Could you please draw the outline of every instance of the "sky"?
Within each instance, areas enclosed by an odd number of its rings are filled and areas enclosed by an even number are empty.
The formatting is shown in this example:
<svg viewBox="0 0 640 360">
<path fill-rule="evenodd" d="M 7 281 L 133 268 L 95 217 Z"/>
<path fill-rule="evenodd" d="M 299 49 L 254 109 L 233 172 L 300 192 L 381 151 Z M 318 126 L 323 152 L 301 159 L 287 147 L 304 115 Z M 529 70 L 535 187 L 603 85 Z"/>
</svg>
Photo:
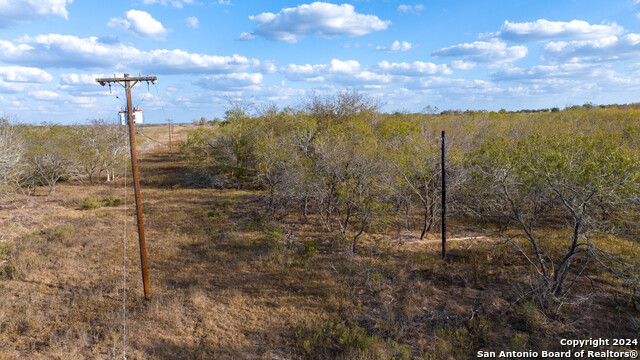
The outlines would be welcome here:
<svg viewBox="0 0 640 360">
<path fill-rule="evenodd" d="M 256 109 L 272 104 L 296 107 L 315 96 L 330 96 L 342 91 L 357 91 L 379 103 L 384 112 L 420 112 L 429 106 L 444 110 L 510 110 L 552 108 L 586 104 L 619 104 L 640 102 L 640 0 L 587 0 L 449 1 L 443 0 L 329 1 L 321 2 L 214 0 L 135 0 L 131 1 L 33 0 L 0 0 L 0 115 L 24 123 L 51 122 L 65 124 L 84 123 L 93 118 L 115 119 L 126 103 L 121 86 L 101 87 L 94 78 L 126 74 L 158 77 L 157 85 L 141 83 L 133 88 L 133 105 L 143 110 L 145 123 L 188 122 L 195 118 L 222 118 L 232 102 L 252 103 Z"/>
</svg>

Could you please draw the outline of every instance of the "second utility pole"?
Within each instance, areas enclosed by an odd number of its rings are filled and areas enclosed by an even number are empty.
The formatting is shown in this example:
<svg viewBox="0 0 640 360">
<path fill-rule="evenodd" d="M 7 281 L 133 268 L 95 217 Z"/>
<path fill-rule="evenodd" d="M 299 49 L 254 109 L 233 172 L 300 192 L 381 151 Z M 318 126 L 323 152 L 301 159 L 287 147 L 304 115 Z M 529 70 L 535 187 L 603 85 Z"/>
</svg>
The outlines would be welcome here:
<svg viewBox="0 0 640 360">
<path fill-rule="evenodd" d="M 121 85 L 125 88 L 127 102 L 128 122 L 130 142 L 132 169 L 134 181 L 134 189 L 136 204 L 136 209 L 138 224 L 139 241 L 144 294 L 145 299 L 150 300 L 150 291 L 146 246 L 143 217 L 137 160 L 133 111 L 131 96 L 131 88 L 137 83 L 141 81 L 150 81 L 154 84 L 157 80 L 156 76 L 146 77 L 129 77 L 129 74 L 125 74 L 123 78 L 99 78 L 95 80 L 103 86 L 107 83 L 115 82 Z"/>
<path fill-rule="evenodd" d="M 442 181 L 441 194 L 441 220 L 442 224 L 441 228 L 442 234 L 442 258 L 445 259 L 446 257 L 446 199 L 446 178 L 445 155 L 445 131 L 443 130 L 441 134 L 441 138 L 442 142 L 441 147 L 441 177 Z"/>
</svg>

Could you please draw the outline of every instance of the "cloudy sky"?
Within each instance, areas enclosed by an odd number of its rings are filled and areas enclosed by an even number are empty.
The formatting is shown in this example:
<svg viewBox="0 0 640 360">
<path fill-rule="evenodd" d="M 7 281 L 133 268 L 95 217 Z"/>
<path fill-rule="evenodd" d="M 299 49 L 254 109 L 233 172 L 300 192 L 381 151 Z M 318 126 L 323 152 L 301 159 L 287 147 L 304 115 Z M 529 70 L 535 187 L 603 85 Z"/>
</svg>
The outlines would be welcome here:
<svg viewBox="0 0 640 360">
<path fill-rule="evenodd" d="M 143 108 L 146 122 L 164 122 L 169 117 L 180 123 L 198 117 L 221 117 L 230 101 L 244 99 L 257 104 L 295 105 L 315 94 L 321 96 L 353 88 L 379 101 L 385 111 L 420 111 L 428 105 L 442 109 L 509 109 L 562 107 L 590 102 L 598 104 L 640 102 L 640 0 L 580 0 L 458 1 L 434 0 L 420 1 L 333 1 L 321 2 L 214 0 L 136 0 L 132 1 L 42 0 L 0 0 L 0 113 L 22 122 L 80 123 L 92 118 L 114 118 L 125 102 L 120 87 L 102 88 L 93 80 L 99 76 L 127 73 L 158 76 L 158 85 L 139 84 L 134 89 L 134 104 Z"/>
</svg>

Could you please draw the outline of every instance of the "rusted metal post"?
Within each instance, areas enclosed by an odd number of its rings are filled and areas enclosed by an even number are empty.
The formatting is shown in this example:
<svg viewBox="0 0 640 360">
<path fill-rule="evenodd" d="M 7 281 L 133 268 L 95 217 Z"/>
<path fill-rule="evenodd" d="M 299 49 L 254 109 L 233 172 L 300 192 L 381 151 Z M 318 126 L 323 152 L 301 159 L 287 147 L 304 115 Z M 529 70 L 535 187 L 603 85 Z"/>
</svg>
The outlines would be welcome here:
<svg viewBox="0 0 640 360">
<path fill-rule="evenodd" d="M 140 188 L 135 137 L 135 129 L 131 96 L 131 89 L 138 81 L 150 81 L 154 83 L 157 80 L 155 76 L 151 77 L 129 77 L 129 74 L 124 74 L 123 78 L 99 78 L 95 80 L 102 85 L 113 82 L 118 83 L 125 88 L 127 102 L 128 122 L 131 154 L 132 170 L 134 181 L 134 191 L 136 203 L 136 211 L 138 223 L 139 242 L 140 250 L 141 266 L 145 299 L 150 300 L 150 289 L 146 245 Z"/>
<path fill-rule="evenodd" d="M 441 198 L 442 196 L 441 208 L 442 248 L 442 258 L 444 259 L 446 256 L 446 182 L 445 159 L 445 131 L 443 130 L 441 135 L 442 139 L 441 152 L 441 157 L 442 187 Z"/>
</svg>

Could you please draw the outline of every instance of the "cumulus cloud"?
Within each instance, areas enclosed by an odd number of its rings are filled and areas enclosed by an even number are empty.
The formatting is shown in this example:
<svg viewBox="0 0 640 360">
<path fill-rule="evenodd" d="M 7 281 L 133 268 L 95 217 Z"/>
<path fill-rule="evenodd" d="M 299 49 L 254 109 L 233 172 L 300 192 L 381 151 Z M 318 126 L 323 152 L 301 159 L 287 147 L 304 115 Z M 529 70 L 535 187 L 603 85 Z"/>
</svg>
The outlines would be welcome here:
<svg viewBox="0 0 640 360">
<path fill-rule="evenodd" d="M 433 63 L 416 61 L 412 63 L 400 62 L 402 63 L 390 63 L 387 61 L 382 61 L 377 64 L 377 68 L 382 72 L 387 74 L 407 76 L 419 76 L 441 74 L 451 74 L 452 72 L 445 64 L 437 65 Z"/>
<path fill-rule="evenodd" d="M 69 103 L 77 105 L 84 107 L 88 107 L 96 103 L 97 99 L 94 97 L 79 96 L 75 96 L 67 94 L 61 94 L 61 93 L 48 90 L 37 90 L 35 91 L 30 91 L 28 94 L 30 97 L 37 100 L 63 102 Z"/>
<path fill-rule="evenodd" d="M 253 34 L 247 32 L 243 32 L 239 35 L 238 40 L 245 41 L 249 41 L 255 39 L 256 36 Z"/>
<path fill-rule="evenodd" d="M 569 22 L 551 21 L 540 19 L 534 22 L 530 22 L 518 23 L 506 21 L 501 27 L 500 31 L 496 33 L 483 34 L 486 37 L 497 37 L 506 40 L 519 42 L 530 41 L 543 41 L 561 39 L 573 39 L 577 40 L 588 39 L 593 39 L 623 34 L 624 29 L 615 23 L 607 24 L 590 24 L 587 22 L 579 20 L 573 20 Z"/>
<path fill-rule="evenodd" d="M 467 93 L 470 91 L 480 93 L 500 93 L 504 91 L 503 89 L 490 82 L 482 80 L 471 80 L 459 78 L 439 77 L 433 77 L 429 78 L 421 78 L 409 83 L 408 85 L 413 88 L 433 89 L 445 89 L 449 92 L 456 93 Z"/>
<path fill-rule="evenodd" d="M 497 81 L 511 81 L 534 80 L 553 78 L 579 78 L 594 77 L 603 74 L 603 68 L 588 64 L 576 64 L 546 65 L 541 65 L 528 68 L 511 68 L 495 72 L 490 74 L 491 78 Z"/>
<path fill-rule="evenodd" d="M 35 91 L 29 92 L 29 96 L 39 100 L 53 100 L 57 99 L 61 96 L 59 93 L 47 90 L 37 90 L 39 91 Z"/>
<path fill-rule="evenodd" d="M 49 82 L 53 79 L 52 75 L 38 68 L 33 67 L 11 66 L 0 66 L 0 80 L 7 82 L 18 82 L 41 83 Z"/>
<path fill-rule="evenodd" d="M 480 41 L 470 43 L 464 43 L 445 48 L 432 52 L 432 57 L 460 57 L 477 62 L 499 64 L 513 62 L 526 56 L 528 49 L 524 46 L 514 46 L 508 47 L 505 42 L 499 41 L 484 42 Z"/>
<path fill-rule="evenodd" d="M 448 65 L 452 68 L 458 70 L 469 70 L 475 67 L 477 63 L 472 62 L 468 62 L 461 60 L 454 60 Z"/>
<path fill-rule="evenodd" d="M 437 75 L 445 75 L 453 73 L 447 65 L 416 61 L 412 63 L 403 62 L 397 63 L 382 61 L 372 66 L 362 66 L 358 61 L 333 59 L 330 63 L 313 65 L 309 64 L 300 65 L 290 64 L 280 70 L 289 80 L 322 83 L 332 86 L 357 86 L 363 88 L 379 88 L 389 85 L 413 82 L 417 79 L 423 79 Z"/>
<path fill-rule="evenodd" d="M 207 89 L 216 90 L 240 89 L 254 87 L 262 83 L 263 75 L 259 73 L 231 73 L 229 74 L 224 74 L 212 76 L 207 76 L 194 82 L 195 84 Z"/>
<path fill-rule="evenodd" d="M 167 32 L 167 31 L 161 23 L 155 19 L 148 13 L 144 11 L 134 10 L 130 10 L 125 13 L 125 18 L 111 18 L 108 23 L 108 26 L 117 29 L 128 32 L 140 38 L 163 39 Z"/>
<path fill-rule="evenodd" d="M 186 26 L 193 28 L 198 28 L 199 26 L 199 21 L 197 17 L 188 17 L 185 21 Z"/>
<path fill-rule="evenodd" d="M 102 73 L 98 74 L 74 73 L 62 73 L 59 78 L 61 85 L 66 86 L 79 86 L 90 85 L 93 87 L 96 83 L 95 79 L 98 78 L 107 77 L 107 75 Z"/>
<path fill-rule="evenodd" d="M 396 52 L 400 51 L 403 52 L 407 51 L 413 48 L 412 44 L 406 41 L 401 42 L 397 40 L 393 42 L 393 43 L 390 47 L 380 46 L 376 47 L 376 51 Z"/>
<path fill-rule="evenodd" d="M 634 58 L 640 56 L 640 34 L 631 33 L 621 37 L 613 36 L 597 39 L 566 42 L 562 41 L 558 42 L 549 42 L 544 46 L 544 50 L 546 59 L 552 62 L 590 62 L 613 61 L 624 59 Z"/>
<path fill-rule="evenodd" d="M 266 60 L 261 62 L 260 66 L 256 67 L 258 71 L 264 74 L 271 74 L 277 72 L 277 66 L 275 65 L 275 61 L 270 60 Z"/>
<path fill-rule="evenodd" d="M 87 74 L 89 73 L 64 73 L 59 76 L 59 85 L 56 86 L 56 91 L 62 90 L 68 93 L 76 95 L 84 95 L 109 94 L 110 90 L 101 86 L 97 86 L 96 78 L 110 77 L 114 75 L 113 73 L 109 74 L 99 73 Z M 118 87 L 115 87 L 115 91 L 122 90 Z M 146 98 L 148 98 L 147 94 Z"/>
<path fill-rule="evenodd" d="M 410 5 L 402 4 L 397 7 L 398 12 L 403 13 L 418 13 L 422 12 L 423 9 L 424 11 L 424 5 L 420 4 L 414 5 Z"/>
<path fill-rule="evenodd" d="M 4 28 L 12 26 L 19 21 L 29 21 L 38 19 L 53 15 L 59 16 L 68 20 L 68 13 L 66 6 L 72 3 L 73 0 L 40 0 L 36 1 L 30 0 L 14 0 L 6 1 L 0 1 L 0 28 Z"/>
<path fill-rule="evenodd" d="M 225 56 L 191 53 L 177 49 L 173 50 L 161 49 L 143 51 L 131 46 L 117 42 L 109 43 L 100 42 L 97 37 L 81 38 L 69 35 L 49 34 L 48 35 L 26 36 L 16 41 L 16 43 L 0 40 L 0 61 L 9 62 L 15 64 L 48 67 L 90 69 L 115 69 L 134 68 L 147 73 L 173 74 L 184 73 L 218 73 L 237 72 L 253 66 L 259 66 L 260 61 L 239 55 Z"/>
<path fill-rule="evenodd" d="M 155 4 L 157 3 L 161 5 L 166 6 L 170 5 L 176 8 L 183 8 L 184 4 L 202 4 L 194 0 L 143 0 L 142 4 L 146 5 L 150 5 Z"/>
<path fill-rule="evenodd" d="M 281 70 L 288 79 L 296 81 L 317 82 L 324 82 L 331 81 L 331 82 L 349 86 L 354 85 L 381 85 L 390 83 L 392 80 L 392 76 L 387 74 L 380 74 L 362 68 L 360 62 L 353 60 L 347 60 L 345 61 L 334 59 L 328 64 L 322 64 L 312 65 L 308 64 L 302 65 L 291 64 Z"/>
<path fill-rule="evenodd" d="M 276 14 L 267 12 L 248 17 L 258 25 L 253 35 L 258 35 L 269 39 L 295 43 L 305 36 L 311 35 L 323 38 L 335 38 L 341 36 L 348 36 L 352 37 L 364 35 L 372 32 L 386 29 L 392 22 L 383 20 L 374 15 L 366 15 L 357 13 L 352 5 L 348 4 L 337 5 L 323 2 L 314 2 L 314 3 L 300 5 L 294 8 L 285 8 Z"/>
<path fill-rule="evenodd" d="M 34 89 L 34 84 L 30 83 L 18 82 L 7 82 L 3 81 L 0 77 L 0 93 L 19 93 L 27 91 L 30 89 Z"/>
</svg>

